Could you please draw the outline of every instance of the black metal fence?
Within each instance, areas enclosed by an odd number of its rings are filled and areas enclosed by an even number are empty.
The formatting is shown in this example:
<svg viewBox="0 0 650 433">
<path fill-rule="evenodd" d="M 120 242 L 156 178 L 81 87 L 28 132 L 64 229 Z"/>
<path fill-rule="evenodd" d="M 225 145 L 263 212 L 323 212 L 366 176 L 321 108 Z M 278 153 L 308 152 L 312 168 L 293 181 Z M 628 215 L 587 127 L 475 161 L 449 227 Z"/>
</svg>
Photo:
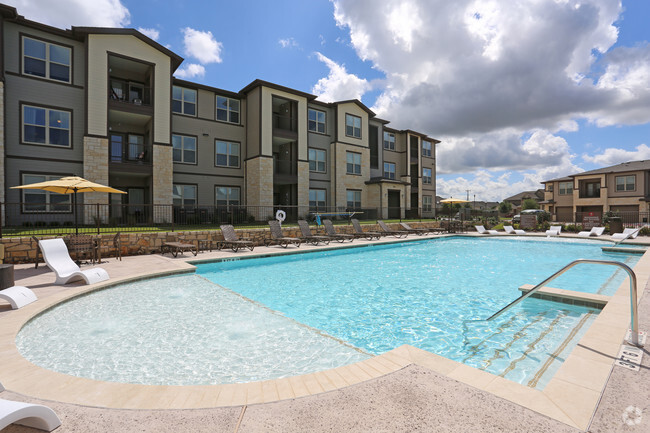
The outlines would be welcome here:
<svg viewBox="0 0 650 433">
<path fill-rule="evenodd" d="M 650 218 L 650 212 L 626 211 L 624 212 L 607 212 L 603 213 L 597 212 L 574 212 L 574 221 L 557 221 L 567 224 L 582 224 L 584 220 L 598 219 L 598 225 L 608 224 L 612 221 L 621 222 L 623 227 L 634 228 L 642 227 L 649 224 Z"/>
</svg>

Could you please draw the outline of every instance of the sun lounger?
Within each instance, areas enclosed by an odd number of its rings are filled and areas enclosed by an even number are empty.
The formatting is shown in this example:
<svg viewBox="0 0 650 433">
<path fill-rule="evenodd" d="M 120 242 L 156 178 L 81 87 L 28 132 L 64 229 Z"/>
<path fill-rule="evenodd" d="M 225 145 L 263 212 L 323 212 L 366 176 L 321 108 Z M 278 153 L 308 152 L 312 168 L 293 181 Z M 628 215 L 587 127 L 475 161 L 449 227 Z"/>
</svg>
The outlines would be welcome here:
<svg viewBox="0 0 650 433">
<path fill-rule="evenodd" d="M 475 227 L 477 231 L 479 234 L 483 234 L 498 235 L 499 233 L 498 231 L 494 230 L 489 230 L 485 229 L 483 225 L 475 225 Z"/>
<path fill-rule="evenodd" d="M 593 228 L 589 231 L 580 231 L 577 236 L 585 237 L 589 237 L 593 236 L 597 237 L 602 235 L 604 233 L 605 227 L 591 227 Z"/>
<path fill-rule="evenodd" d="M 524 230 L 516 229 L 513 228 L 513 226 L 505 226 L 504 224 L 504 229 L 506 233 L 506 234 L 525 235 L 526 233 Z"/>
<path fill-rule="evenodd" d="M 429 233 L 429 229 L 423 228 L 412 228 L 408 223 L 402 222 L 400 224 L 402 228 L 406 231 L 410 233 L 413 233 L 417 235 L 423 235 L 427 233 Z"/>
<path fill-rule="evenodd" d="M 404 230 L 393 230 L 389 228 L 388 227 L 383 220 L 378 220 L 377 222 L 382 231 L 387 235 L 393 236 L 399 238 L 405 237 L 408 236 L 409 232 Z"/>
<path fill-rule="evenodd" d="M 170 241 L 172 242 L 164 242 L 161 246 L 161 254 L 170 253 L 176 258 L 179 253 L 184 255 L 184 252 L 188 251 L 192 252 L 195 257 L 198 253 L 198 246 L 195 244 L 180 242 Z"/>
<path fill-rule="evenodd" d="M 348 234 L 337 233 L 335 229 L 331 220 L 327 219 L 323 219 L 322 222 L 324 226 L 327 236 L 334 240 L 340 242 L 353 241 L 355 236 Z"/>
<path fill-rule="evenodd" d="M 63 284 L 82 279 L 88 284 L 92 284 L 109 279 L 109 275 L 104 268 L 96 267 L 82 271 L 76 263 L 71 259 L 66 246 L 62 238 L 48 239 L 38 241 L 46 265 L 55 273 L 56 277 L 55 284 Z"/>
<path fill-rule="evenodd" d="M 281 226 L 279 221 L 275 220 L 268 221 L 270 228 L 271 238 L 265 239 L 264 244 L 266 246 L 275 245 L 279 245 L 284 248 L 286 248 L 291 244 L 295 244 L 298 248 L 302 242 L 301 238 L 294 237 L 290 237 L 284 236 Z"/>
<path fill-rule="evenodd" d="M 13 310 L 20 308 L 37 300 L 37 298 L 34 292 L 28 288 L 23 286 L 13 286 L 6 289 L 0 291 L 0 299 L 3 299 L 9 302 Z"/>
<path fill-rule="evenodd" d="M 545 232 L 546 235 L 549 236 L 559 236 L 561 232 L 562 226 L 551 226 L 550 229 Z"/>
<path fill-rule="evenodd" d="M 220 228 L 222 232 L 224 240 L 218 242 L 218 249 L 220 250 L 225 247 L 229 248 L 236 252 L 241 248 L 247 248 L 251 251 L 253 251 L 255 244 L 253 241 L 243 238 L 239 238 L 234 229 L 233 225 L 221 225 Z"/>
<path fill-rule="evenodd" d="M 327 236 L 315 235 L 312 234 L 307 221 L 303 220 L 299 220 L 298 224 L 301 231 L 301 239 L 303 242 L 307 242 L 313 245 L 317 245 L 322 242 L 326 245 L 330 242 L 331 238 Z"/>
<path fill-rule="evenodd" d="M 638 234 L 641 229 L 639 228 L 635 229 L 631 228 L 625 228 L 623 232 L 621 233 L 616 233 L 612 235 L 612 238 L 615 239 L 619 240 L 632 239 L 636 238 Z"/>
<path fill-rule="evenodd" d="M 61 421 L 52 409 L 41 405 L 0 399 L 0 431 L 12 424 L 18 424 L 37 429 L 48 431 L 52 431 L 61 425 Z M 0 392 L 4 391 L 4 387 L 0 384 Z"/>
<path fill-rule="evenodd" d="M 378 239 L 381 237 L 381 233 L 377 232 L 369 231 L 363 231 L 362 227 L 360 223 L 357 219 L 351 219 L 352 224 L 355 231 L 353 235 L 357 238 L 365 238 L 369 240 Z"/>
</svg>

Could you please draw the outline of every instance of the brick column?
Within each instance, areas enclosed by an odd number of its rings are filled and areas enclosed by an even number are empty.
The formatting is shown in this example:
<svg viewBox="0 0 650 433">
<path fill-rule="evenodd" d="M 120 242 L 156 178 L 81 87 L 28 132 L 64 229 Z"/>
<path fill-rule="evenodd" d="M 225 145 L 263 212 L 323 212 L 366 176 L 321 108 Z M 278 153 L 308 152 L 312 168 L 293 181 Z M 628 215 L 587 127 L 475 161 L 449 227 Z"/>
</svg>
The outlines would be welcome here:
<svg viewBox="0 0 650 433">
<path fill-rule="evenodd" d="M 84 152 L 84 159 L 83 164 L 84 170 L 83 177 L 88 180 L 94 182 L 104 185 L 109 185 L 108 154 L 108 138 L 85 136 L 83 140 Z M 93 193 L 83 193 L 83 197 L 77 196 L 78 203 L 82 197 L 84 205 L 95 204 L 108 204 L 108 193 L 91 192 Z M 84 206 L 85 212 L 83 212 L 83 224 L 93 224 L 97 213 L 97 207 Z M 102 222 L 107 223 L 108 212 L 103 212 L 100 207 L 100 214 L 103 218 Z"/>
<path fill-rule="evenodd" d="M 154 214 L 155 223 L 171 222 L 172 221 L 173 187 L 173 164 L 172 153 L 173 149 L 171 146 L 157 145 L 153 145 L 153 186 L 152 196 L 154 205 L 170 205 L 168 206 L 160 206 L 160 209 L 155 209 Z"/>
</svg>

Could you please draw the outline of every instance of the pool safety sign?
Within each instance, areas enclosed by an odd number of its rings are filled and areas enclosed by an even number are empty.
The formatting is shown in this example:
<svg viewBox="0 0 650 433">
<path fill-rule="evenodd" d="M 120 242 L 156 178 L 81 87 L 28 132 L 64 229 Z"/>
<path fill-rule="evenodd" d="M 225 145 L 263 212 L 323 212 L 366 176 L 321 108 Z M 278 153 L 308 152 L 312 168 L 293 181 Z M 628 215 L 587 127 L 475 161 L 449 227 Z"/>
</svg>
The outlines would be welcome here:
<svg viewBox="0 0 650 433">
<path fill-rule="evenodd" d="M 640 367 L 642 362 L 643 352 L 641 348 L 631 345 L 626 344 L 622 345 L 616 360 L 615 365 L 635 371 L 640 371 Z M 647 333 L 640 331 L 638 334 L 639 340 L 639 344 L 645 344 Z M 625 340 L 630 341 L 631 331 L 629 330 Z"/>
</svg>

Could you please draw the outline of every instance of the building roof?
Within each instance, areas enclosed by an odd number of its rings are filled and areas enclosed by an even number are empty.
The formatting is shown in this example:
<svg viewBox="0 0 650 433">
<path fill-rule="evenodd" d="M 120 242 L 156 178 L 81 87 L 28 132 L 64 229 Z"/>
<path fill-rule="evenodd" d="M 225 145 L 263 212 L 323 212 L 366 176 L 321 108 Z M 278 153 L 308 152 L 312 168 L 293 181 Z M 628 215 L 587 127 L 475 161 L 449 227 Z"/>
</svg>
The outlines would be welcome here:
<svg viewBox="0 0 650 433">
<path fill-rule="evenodd" d="M 533 199 L 539 200 L 543 199 L 544 191 L 545 190 L 540 189 L 532 191 L 525 191 L 504 199 L 503 201 L 518 201 L 532 198 Z"/>
<path fill-rule="evenodd" d="M 632 161 L 598 169 L 583 172 L 571 175 L 572 178 L 578 176 L 604 174 L 625 172 L 634 171 L 639 171 L 650 170 L 650 160 L 641 160 L 639 161 Z"/>
<path fill-rule="evenodd" d="M 352 100 L 337 101 L 332 103 L 332 105 L 338 105 L 350 103 L 354 103 L 358 105 L 361 108 L 368 113 L 370 117 L 375 117 L 376 114 L 360 101 L 357 99 L 350 99 Z"/>
<path fill-rule="evenodd" d="M 277 90 L 285 92 L 290 93 L 304 97 L 309 101 L 313 100 L 317 98 L 317 96 L 312 94 L 307 93 L 290 88 L 266 81 L 257 79 L 242 88 L 239 93 L 244 94 L 248 93 L 255 88 L 260 87 L 268 87 Z"/>
<path fill-rule="evenodd" d="M 567 177 L 557 178 L 553 179 L 544 181 L 541 183 L 559 182 L 568 181 L 572 181 L 573 179 L 573 178 L 569 176 L 565 176 Z"/>
</svg>

